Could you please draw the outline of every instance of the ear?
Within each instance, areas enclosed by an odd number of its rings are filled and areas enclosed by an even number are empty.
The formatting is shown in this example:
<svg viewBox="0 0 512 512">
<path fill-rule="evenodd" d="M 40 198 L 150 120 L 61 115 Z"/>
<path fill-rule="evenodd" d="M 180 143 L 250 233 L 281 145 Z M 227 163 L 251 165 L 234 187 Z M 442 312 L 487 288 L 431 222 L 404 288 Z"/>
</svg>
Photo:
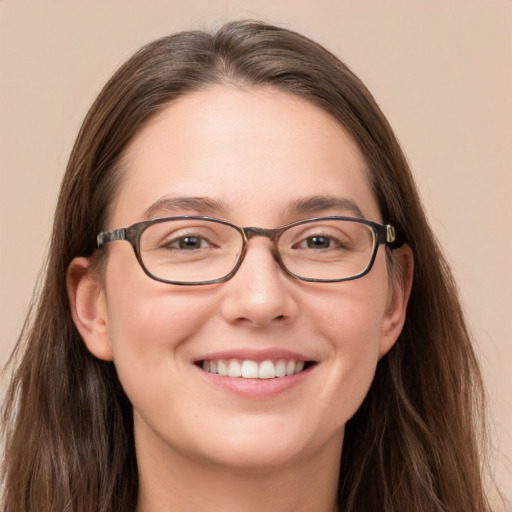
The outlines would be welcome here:
<svg viewBox="0 0 512 512">
<path fill-rule="evenodd" d="M 114 360 L 109 337 L 107 308 L 104 289 L 98 277 L 91 271 L 89 259 L 80 257 L 72 260 L 67 271 L 67 288 L 71 309 L 72 318 L 88 349 L 93 355 L 100 359 L 109 361 Z"/>
<path fill-rule="evenodd" d="M 386 354 L 394 344 L 398 338 L 404 326 L 406 315 L 406 310 L 412 287 L 414 266 L 414 257 L 411 249 L 409 245 L 405 245 L 393 251 L 394 266 L 398 267 L 394 269 L 393 274 L 390 278 L 390 289 L 385 313 L 383 318 L 382 327 L 381 338 L 379 346 L 379 358 Z"/>
</svg>

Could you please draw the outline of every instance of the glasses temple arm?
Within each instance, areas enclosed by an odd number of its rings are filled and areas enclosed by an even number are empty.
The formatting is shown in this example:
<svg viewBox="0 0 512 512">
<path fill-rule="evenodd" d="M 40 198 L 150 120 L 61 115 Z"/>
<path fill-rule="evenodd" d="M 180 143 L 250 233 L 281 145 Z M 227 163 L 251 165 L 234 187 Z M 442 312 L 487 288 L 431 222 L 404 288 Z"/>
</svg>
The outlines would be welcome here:
<svg viewBox="0 0 512 512">
<path fill-rule="evenodd" d="M 100 248 L 106 243 L 116 241 L 126 240 L 126 230 L 127 229 L 123 228 L 113 230 L 101 232 L 97 237 L 97 247 Z"/>
</svg>

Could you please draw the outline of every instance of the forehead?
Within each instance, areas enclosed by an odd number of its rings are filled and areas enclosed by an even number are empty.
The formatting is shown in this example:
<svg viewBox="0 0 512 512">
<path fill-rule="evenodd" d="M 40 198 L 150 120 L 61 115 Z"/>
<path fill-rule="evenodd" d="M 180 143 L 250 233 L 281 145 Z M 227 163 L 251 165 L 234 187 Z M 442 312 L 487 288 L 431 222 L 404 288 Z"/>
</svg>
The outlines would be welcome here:
<svg viewBox="0 0 512 512">
<path fill-rule="evenodd" d="M 113 225 L 125 225 L 141 220 L 148 208 L 163 197 L 207 197 L 224 205 L 233 222 L 267 225 L 296 219 L 280 219 L 290 202 L 297 202 L 308 196 L 335 196 L 355 202 L 366 217 L 378 219 L 378 209 L 367 180 L 364 160 L 358 148 L 346 131 L 332 116 L 309 101 L 289 93 L 269 89 L 216 86 L 209 89 L 188 94 L 169 105 L 136 135 L 130 144 L 124 158 L 124 174 L 118 194 L 113 206 Z M 243 220 L 237 217 L 252 218 Z"/>
</svg>

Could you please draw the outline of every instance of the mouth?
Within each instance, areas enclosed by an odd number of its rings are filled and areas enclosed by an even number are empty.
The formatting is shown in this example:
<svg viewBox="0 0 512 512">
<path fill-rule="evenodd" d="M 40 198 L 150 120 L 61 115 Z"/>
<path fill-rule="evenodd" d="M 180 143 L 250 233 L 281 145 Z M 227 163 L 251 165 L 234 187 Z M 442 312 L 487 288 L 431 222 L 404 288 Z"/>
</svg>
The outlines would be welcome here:
<svg viewBox="0 0 512 512">
<path fill-rule="evenodd" d="M 295 359 L 268 359 L 261 361 L 257 361 L 249 359 L 213 359 L 196 361 L 194 364 L 207 373 L 235 378 L 267 380 L 287 377 L 301 373 L 316 365 L 316 361 L 307 361 Z"/>
</svg>

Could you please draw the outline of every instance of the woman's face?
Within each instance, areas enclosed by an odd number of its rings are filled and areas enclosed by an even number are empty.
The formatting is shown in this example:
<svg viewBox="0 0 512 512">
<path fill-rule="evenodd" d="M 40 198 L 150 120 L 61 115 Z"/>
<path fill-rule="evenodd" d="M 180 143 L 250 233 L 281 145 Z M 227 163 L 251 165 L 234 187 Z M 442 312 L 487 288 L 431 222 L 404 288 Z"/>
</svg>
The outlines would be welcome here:
<svg viewBox="0 0 512 512">
<path fill-rule="evenodd" d="M 138 457 L 142 451 L 156 457 L 182 456 L 192 460 L 240 469 L 281 467 L 314 457 L 329 457 L 340 451 L 345 424 L 359 407 L 370 386 L 378 360 L 397 339 L 403 317 L 403 297 L 390 283 L 384 248 L 380 247 L 372 271 L 358 280 L 336 283 L 305 283 L 286 275 L 272 256 L 270 240 L 258 236 L 250 240 L 245 260 L 235 276 L 227 282 L 204 286 L 173 286 L 150 279 L 139 266 L 131 246 L 124 241 L 106 245 L 109 254 L 100 291 L 96 296 L 97 315 L 105 329 L 83 336 L 91 351 L 102 359 L 113 359 L 124 388 L 133 405 Z M 149 218 L 188 214 L 205 215 L 226 219 L 237 225 L 274 228 L 305 218 L 329 215 L 355 216 L 356 206 L 364 218 L 382 222 L 378 206 L 367 181 L 363 156 L 341 126 L 329 115 L 304 99 L 283 92 L 218 86 L 180 98 L 162 112 L 134 138 L 126 155 L 124 177 L 112 211 L 109 228 L 124 227 Z M 259 364 L 264 360 L 307 361 L 305 372 L 271 379 L 248 379 L 211 374 L 200 368 L 200 362 L 233 359 Z M 200 198 L 195 201 L 177 203 L 176 198 Z"/>
</svg>

